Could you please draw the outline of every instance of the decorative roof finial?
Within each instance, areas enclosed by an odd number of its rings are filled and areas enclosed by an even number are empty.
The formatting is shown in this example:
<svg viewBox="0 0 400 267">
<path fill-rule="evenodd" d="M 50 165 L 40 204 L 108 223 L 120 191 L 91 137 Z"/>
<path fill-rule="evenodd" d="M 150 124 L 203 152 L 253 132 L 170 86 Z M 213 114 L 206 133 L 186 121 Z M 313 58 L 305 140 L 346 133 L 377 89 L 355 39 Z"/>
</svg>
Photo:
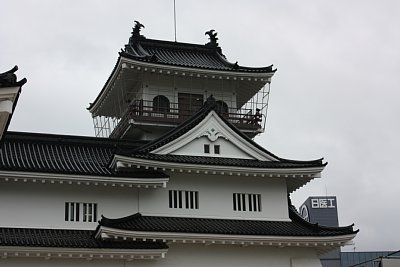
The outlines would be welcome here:
<svg viewBox="0 0 400 267">
<path fill-rule="evenodd" d="M 204 105 L 208 106 L 209 107 L 215 107 L 216 103 L 216 100 L 212 94 L 206 99 L 206 101 Z"/>
<path fill-rule="evenodd" d="M 27 82 L 26 78 L 23 79 L 19 81 L 17 81 L 17 77 L 15 73 L 18 69 L 18 66 L 14 66 L 12 69 L 3 73 L 0 73 L 0 88 L 4 87 L 17 86 L 21 86 Z"/>
<path fill-rule="evenodd" d="M 145 26 L 138 21 L 135 20 L 135 25 L 132 29 L 132 35 L 129 39 L 129 44 L 134 44 L 137 39 L 141 38 L 145 38 L 144 36 L 140 34 L 140 32 L 141 28 L 145 28 Z"/>
<path fill-rule="evenodd" d="M 212 29 L 210 30 L 206 32 L 205 31 L 205 35 L 208 35 L 209 37 L 209 42 L 205 45 L 213 47 L 218 47 L 217 39 L 218 41 L 217 35 L 217 31 L 216 33 L 214 29 Z"/>
<path fill-rule="evenodd" d="M 132 34 L 135 36 L 139 36 L 138 37 L 140 36 L 140 32 L 141 28 L 145 28 L 145 26 L 138 21 L 135 20 L 134 23 L 135 21 L 135 26 L 134 26 Z"/>
</svg>

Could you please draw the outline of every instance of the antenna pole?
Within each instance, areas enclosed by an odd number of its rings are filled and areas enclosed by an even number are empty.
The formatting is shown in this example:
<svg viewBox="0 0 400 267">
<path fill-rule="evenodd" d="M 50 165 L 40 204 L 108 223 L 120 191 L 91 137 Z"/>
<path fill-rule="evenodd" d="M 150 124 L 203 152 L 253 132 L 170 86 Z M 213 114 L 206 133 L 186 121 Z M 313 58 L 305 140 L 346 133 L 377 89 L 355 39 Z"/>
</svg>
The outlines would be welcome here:
<svg viewBox="0 0 400 267">
<path fill-rule="evenodd" d="M 176 31 L 177 33 L 176 28 L 176 3 L 175 3 L 176 1 L 174 0 L 174 30 L 175 42 L 177 42 Z"/>
</svg>

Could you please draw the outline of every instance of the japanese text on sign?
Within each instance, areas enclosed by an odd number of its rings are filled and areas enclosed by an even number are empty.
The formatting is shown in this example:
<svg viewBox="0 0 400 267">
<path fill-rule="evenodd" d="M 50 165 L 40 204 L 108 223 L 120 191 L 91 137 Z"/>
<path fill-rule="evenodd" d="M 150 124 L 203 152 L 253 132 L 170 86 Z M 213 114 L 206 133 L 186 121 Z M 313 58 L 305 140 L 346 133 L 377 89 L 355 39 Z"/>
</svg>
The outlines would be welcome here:
<svg viewBox="0 0 400 267">
<path fill-rule="evenodd" d="M 335 199 L 333 198 L 314 198 L 316 199 L 311 199 L 311 207 L 314 208 L 335 208 L 335 202 L 334 204 Z"/>
</svg>

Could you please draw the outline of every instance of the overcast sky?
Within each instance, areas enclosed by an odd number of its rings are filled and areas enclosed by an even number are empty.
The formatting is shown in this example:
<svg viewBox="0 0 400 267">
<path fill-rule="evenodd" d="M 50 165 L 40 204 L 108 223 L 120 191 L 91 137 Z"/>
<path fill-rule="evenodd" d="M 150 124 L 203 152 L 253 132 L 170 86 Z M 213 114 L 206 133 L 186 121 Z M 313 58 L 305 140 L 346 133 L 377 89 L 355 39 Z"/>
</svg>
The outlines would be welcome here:
<svg viewBox="0 0 400 267">
<path fill-rule="evenodd" d="M 211 28 L 216 30 L 224 53 L 230 61 L 249 66 L 265 66 L 273 64 L 278 70 L 272 80 L 270 102 L 266 132 L 255 139 L 274 154 L 291 159 L 313 159 L 324 157 L 329 163 L 320 179 L 315 180 L 291 195 L 297 208 L 309 195 L 337 195 L 340 225 L 354 224 L 360 231 L 355 241 L 356 251 L 369 250 L 400 250 L 399 239 L 400 207 L 398 198 L 400 183 L 399 171 L 400 97 L 400 1 L 326 1 L 322 0 L 302 1 L 295 0 L 257 1 L 199 1 L 177 0 L 177 41 L 205 44 L 208 40 L 203 33 Z M 129 39 L 134 20 L 138 20 L 146 26 L 142 32 L 147 38 L 173 40 L 173 0 L 145 1 L 86 1 L 58 0 L 26 1 L 14 0 L 1 3 L 0 30 L 0 72 L 6 71 L 15 65 L 19 66 L 18 77 L 27 79 L 9 130 L 94 136 L 91 117 L 86 108 L 95 98 L 110 74 L 120 51 Z M 344 250 L 353 250 L 352 246 Z"/>
</svg>

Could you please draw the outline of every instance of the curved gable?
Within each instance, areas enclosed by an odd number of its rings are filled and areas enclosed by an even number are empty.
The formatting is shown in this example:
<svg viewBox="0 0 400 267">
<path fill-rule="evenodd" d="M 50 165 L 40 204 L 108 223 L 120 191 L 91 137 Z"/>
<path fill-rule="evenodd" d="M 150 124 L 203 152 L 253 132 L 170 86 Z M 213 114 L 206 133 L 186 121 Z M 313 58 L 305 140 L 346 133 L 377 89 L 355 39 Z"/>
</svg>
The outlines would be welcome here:
<svg viewBox="0 0 400 267">
<path fill-rule="evenodd" d="M 160 147 L 151 151 L 151 153 L 162 155 L 186 155 L 219 157 L 230 158 L 253 159 L 264 161 L 277 161 L 277 159 L 266 153 L 247 141 L 230 127 L 222 120 L 215 110 L 211 110 L 198 124 L 184 134 Z M 208 144 L 209 147 L 208 154 L 205 148 Z M 219 154 L 216 146 L 219 147 Z"/>
</svg>

